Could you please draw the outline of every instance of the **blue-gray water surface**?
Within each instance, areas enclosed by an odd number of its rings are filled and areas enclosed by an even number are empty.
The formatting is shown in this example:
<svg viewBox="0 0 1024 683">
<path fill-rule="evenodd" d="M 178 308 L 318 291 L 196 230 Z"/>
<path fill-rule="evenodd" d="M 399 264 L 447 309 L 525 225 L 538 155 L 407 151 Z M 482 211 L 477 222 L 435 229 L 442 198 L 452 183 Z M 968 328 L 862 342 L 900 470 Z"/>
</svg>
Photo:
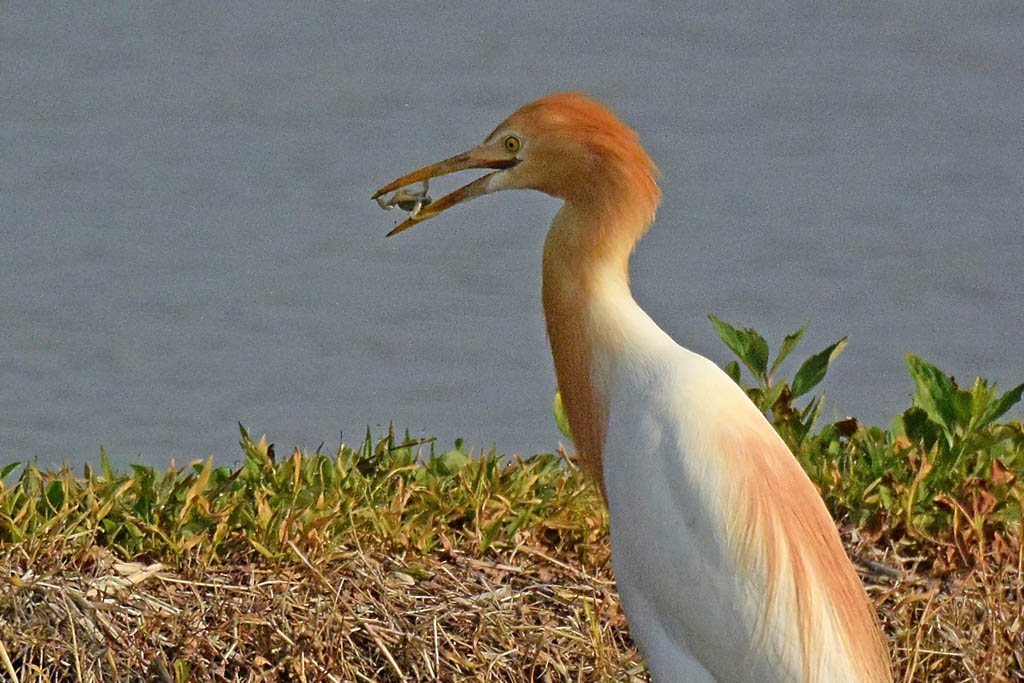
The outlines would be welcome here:
<svg viewBox="0 0 1024 683">
<path fill-rule="evenodd" d="M 879 424 L 907 405 L 912 388 L 903 354 L 914 351 L 967 383 L 979 374 L 1008 387 L 1024 378 L 1024 3 L 898 2 L 820 3 L 555 3 L 397 4 L 367 3 L 4 3 L 0 20 L 0 460 L 94 462 L 101 443 L 116 462 L 237 458 L 237 421 L 285 448 L 358 441 L 367 425 L 387 425 L 509 453 L 551 451 L 561 439 L 549 412 L 554 383 L 539 301 L 540 248 L 558 201 L 533 192 L 503 193 L 462 206 L 395 239 L 383 238 L 401 212 L 382 213 L 369 197 L 375 188 L 405 172 L 472 146 L 519 105 L 553 90 L 583 89 L 606 103 L 635 128 L 662 171 L 663 201 L 656 224 L 633 257 L 633 284 L 638 301 L 681 343 L 722 363 L 731 358 L 706 319 L 708 313 L 763 331 L 773 342 L 810 320 L 804 356 L 847 334 L 852 339 L 825 382 L 827 418 L 851 414 Z M 435 197 L 465 178 L 434 186 Z"/>
</svg>

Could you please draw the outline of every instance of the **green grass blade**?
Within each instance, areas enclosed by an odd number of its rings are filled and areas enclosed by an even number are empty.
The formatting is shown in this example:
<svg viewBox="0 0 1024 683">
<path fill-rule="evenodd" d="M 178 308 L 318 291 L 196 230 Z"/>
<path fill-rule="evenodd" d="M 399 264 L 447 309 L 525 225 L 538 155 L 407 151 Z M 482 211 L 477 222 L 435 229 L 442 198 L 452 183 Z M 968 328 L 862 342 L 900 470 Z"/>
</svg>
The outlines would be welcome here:
<svg viewBox="0 0 1024 683">
<path fill-rule="evenodd" d="M 563 402 L 559 391 L 556 391 L 553 402 L 552 409 L 556 423 L 561 433 L 567 438 L 572 440 L 572 437 L 567 415 L 565 411 Z"/>
</svg>

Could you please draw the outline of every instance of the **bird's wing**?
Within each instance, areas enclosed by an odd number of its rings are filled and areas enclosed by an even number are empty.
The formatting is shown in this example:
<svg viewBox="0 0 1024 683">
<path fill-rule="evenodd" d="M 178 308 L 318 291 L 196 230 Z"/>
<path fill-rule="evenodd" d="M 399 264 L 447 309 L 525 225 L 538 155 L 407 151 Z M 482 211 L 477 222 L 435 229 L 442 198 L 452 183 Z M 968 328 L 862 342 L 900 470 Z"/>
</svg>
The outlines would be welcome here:
<svg viewBox="0 0 1024 683">
<path fill-rule="evenodd" d="M 798 642 L 804 677 L 808 680 L 842 680 L 881 681 L 890 681 L 888 659 L 879 636 L 880 631 L 862 585 L 847 556 L 834 523 L 814 485 L 773 427 L 759 413 L 757 418 L 722 423 L 718 428 L 719 456 L 727 460 L 732 474 L 729 485 L 732 504 L 725 517 L 727 538 L 740 575 L 749 579 L 759 602 L 753 647 L 769 647 L 774 640 L 776 649 L 782 651 Z"/>
</svg>

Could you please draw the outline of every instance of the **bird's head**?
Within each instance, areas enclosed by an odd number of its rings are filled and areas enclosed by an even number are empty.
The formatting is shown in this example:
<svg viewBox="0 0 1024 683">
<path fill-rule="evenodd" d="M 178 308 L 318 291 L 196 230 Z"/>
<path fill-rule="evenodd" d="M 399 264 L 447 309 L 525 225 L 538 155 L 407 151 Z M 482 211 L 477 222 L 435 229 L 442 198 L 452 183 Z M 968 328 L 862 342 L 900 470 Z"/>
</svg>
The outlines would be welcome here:
<svg viewBox="0 0 1024 683">
<path fill-rule="evenodd" d="M 483 195 L 506 189 L 534 189 L 565 200 L 577 206 L 611 210 L 628 207 L 646 212 L 651 218 L 660 196 L 655 180 L 657 169 L 640 145 L 634 132 L 604 106 L 579 93 L 560 93 L 546 96 L 522 107 L 495 128 L 482 143 L 467 151 L 408 174 L 383 187 L 374 194 L 375 199 L 411 184 L 467 169 L 495 169 L 489 173 L 424 207 L 390 232 L 389 237 L 438 214 L 454 205 Z"/>
</svg>

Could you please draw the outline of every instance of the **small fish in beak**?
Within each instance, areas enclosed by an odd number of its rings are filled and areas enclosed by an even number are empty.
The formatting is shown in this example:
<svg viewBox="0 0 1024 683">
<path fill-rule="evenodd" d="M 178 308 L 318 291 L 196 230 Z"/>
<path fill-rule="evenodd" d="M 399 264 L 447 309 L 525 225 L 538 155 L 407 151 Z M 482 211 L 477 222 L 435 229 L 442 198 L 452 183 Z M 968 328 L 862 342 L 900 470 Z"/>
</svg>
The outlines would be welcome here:
<svg viewBox="0 0 1024 683">
<path fill-rule="evenodd" d="M 409 213 L 412 218 L 416 217 L 423 208 L 431 204 L 433 200 L 428 194 L 429 181 L 425 179 L 414 185 L 407 186 L 398 189 L 388 198 L 381 196 L 375 198 L 379 206 L 385 210 L 390 210 L 395 206 Z"/>
</svg>

